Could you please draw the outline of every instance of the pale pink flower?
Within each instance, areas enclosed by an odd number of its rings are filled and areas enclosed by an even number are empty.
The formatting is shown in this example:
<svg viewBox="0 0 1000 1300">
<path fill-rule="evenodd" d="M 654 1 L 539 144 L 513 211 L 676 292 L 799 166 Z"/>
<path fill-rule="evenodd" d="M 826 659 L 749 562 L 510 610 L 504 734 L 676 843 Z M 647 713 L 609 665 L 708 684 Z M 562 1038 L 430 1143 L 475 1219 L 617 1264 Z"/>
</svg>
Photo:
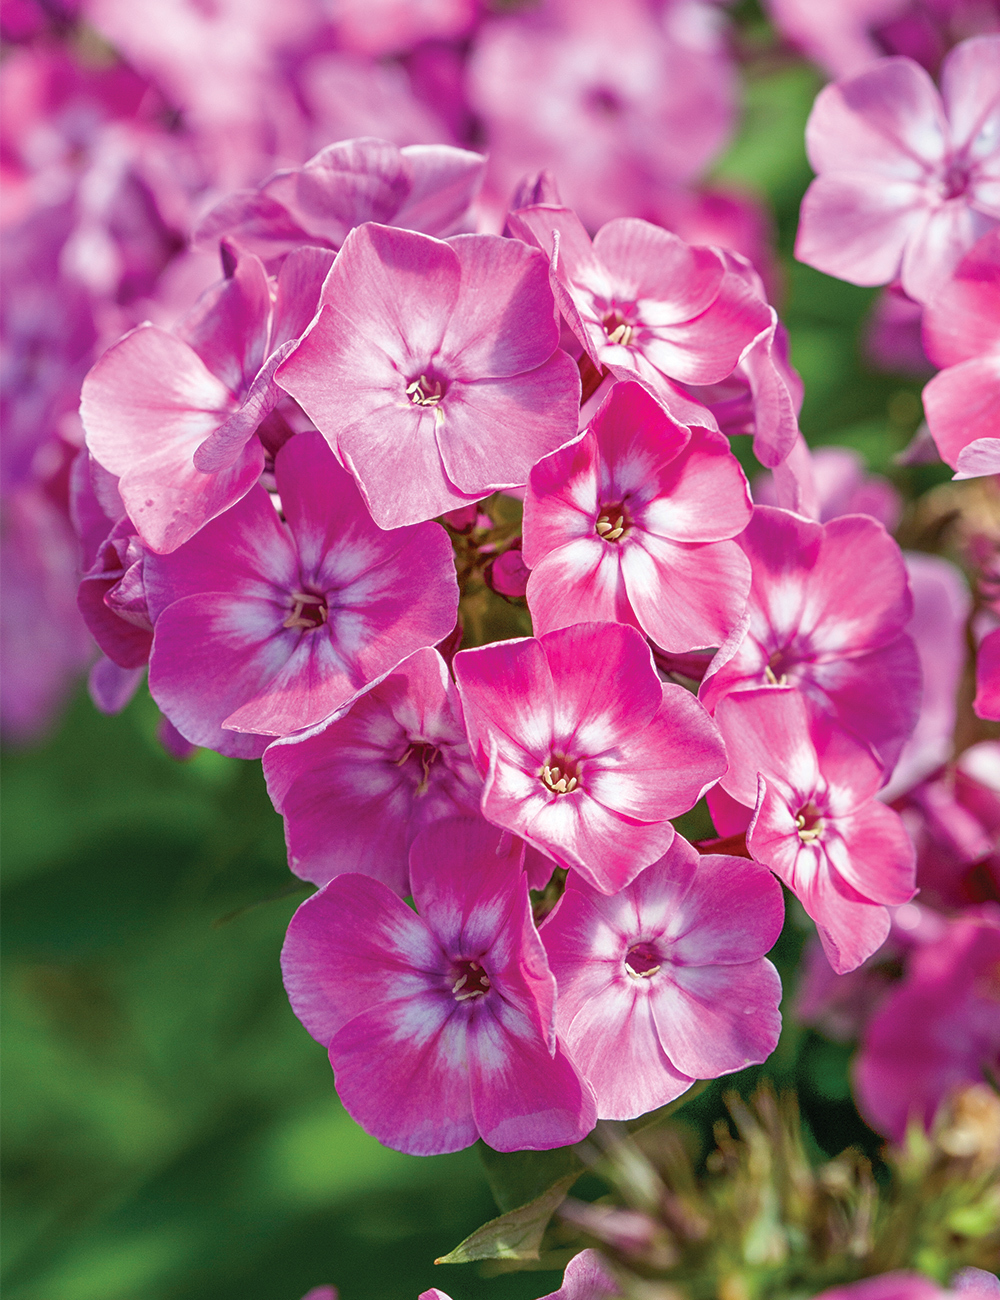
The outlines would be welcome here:
<svg viewBox="0 0 1000 1300">
<path fill-rule="evenodd" d="M 961 479 L 1000 472 L 1000 230 L 986 234 L 960 262 L 953 278 L 939 288 L 926 305 L 923 326 L 924 347 L 931 360 L 943 369 L 923 389 L 923 402 L 929 428 L 942 458 L 957 471 L 955 477 Z"/>
<path fill-rule="evenodd" d="M 692 807 L 725 770 L 725 755 L 717 730 L 702 707 L 683 687 L 659 682 L 645 639 L 633 628 L 614 623 L 584 623 L 532 638 L 503 642 L 459 652 L 453 663 L 475 763 L 484 777 L 483 816 L 518 835 L 560 865 L 573 868 L 603 893 L 619 889 L 667 850 L 675 834 L 669 819 Z"/>
<path fill-rule="evenodd" d="M 279 367 L 278 382 L 301 404 L 355 478 L 378 526 L 389 528 L 428 519 L 502 488 L 524 484 L 532 465 L 577 432 L 580 384 L 577 366 L 558 346 L 559 334 L 545 258 L 521 242 L 490 235 L 460 235 L 446 241 L 369 222 L 349 234 L 324 285 L 321 313 L 295 352 Z"/>
<path fill-rule="evenodd" d="M 914 300 L 924 303 L 949 276 L 976 239 L 1000 222 L 1000 84 L 995 71 L 1000 58 L 1000 36 L 983 36 L 963 42 L 943 62 L 940 95 L 926 72 L 909 58 L 883 59 L 859 73 L 820 92 L 807 126 L 807 148 L 816 176 L 803 201 L 795 256 L 820 270 L 859 285 L 879 285 L 901 278 L 902 288 Z"/>
<path fill-rule="evenodd" d="M 731 764 L 722 782 L 725 792 L 754 811 L 746 842 L 753 857 L 771 868 L 793 891 L 816 923 L 826 956 L 837 973 L 852 970 L 880 946 L 890 931 L 888 906 L 906 903 L 914 893 L 915 851 L 898 814 L 874 798 L 882 782 L 882 770 L 865 745 L 824 721 L 813 721 L 801 696 L 791 688 L 771 687 L 729 695 L 715 712 Z"/>
<path fill-rule="evenodd" d="M 433 648 L 419 649 L 363 695 L 345 712 L 297 737 L 273 743 L 264 754 L 263 765 L 271 800 L 284 818 L 290 868 L 301 877 L 321 885 L 344 871 L 364 872 L 383 881 L 402 896 L 408 892 L 408 852 L 415 835 L 426 825 L 452 816 L 477 816 L 482 782 L 471 761 L 456 691 L 441 655 Z"/>
<path fill-rule="evenodd" d="M 538 463 L 532 471 L 524 509 L 524 555 L 531 572 L 526 591 L 536 633 L 582 621 L 618 621 L 637 626 L 663 650 L 678 652 L 722 644 L 741 621 L 750 584 L 750 563 L 732 540 L 749 523 L 751 508 L 745 478 L 723 435 L 711 430 L 680 426 L 640 384 L 616 383 L 591 423 L 571 444 Z"/>
<path fill-rule="evenodd" d="M 540 931 L 559 990 L 556 1027 L 577 1065 L 596 1093 L 598 1117 L 623 1120 L 637 1117 L 678 1097 L 698 1078 L 713 1078 L 765 1060 L 775 1048 L 780 1030 L 781 983 L 773 966 L 763 958 L 779 936 L 784 912 L 780 887 L 769 872 L 744 858 L 700 855 L 678 835 L 664 857 L 646 868 L 615 895 L 606 896 L 571 876 L 561 900 Z"/>
<path fill-rule="evenodd" d="M 581 1140 L 595 1123 L 594 1097 L 555 1038 L 553 1023 L 556 986 L 532 919 L 520 847 L 500 853 L 500 832 L 481 820 L 442 822 L 421 832 L 410 851 L 410 875 L 417 914 L 381 882 L 356 873 L 339 876 L 301 905 L 292 920 L 281 956 L 284 980 L 293 1009 L 311 1034 L 329 1050 L 339 1095 L 347 1111 L 383 1144 L 414 1154 L 435 1154 L 464 1148 L 480 1137 L 496 1150 L 548 1149 Z"/>
<path fill-rule="evenodd" d="M 275 470 L 284 523 L 265 489 L 255 485 L 244 499 L 168 556 L 147 555 L 143 580 L 154 627 L 149 688 L 161 708 L 187 740 L 242 757 L 259 757 L 271 737 L 289 734 L 320 722 L 418 648 L 437 642 L 454 627 L 458 596 L 451 548 L 443 529 L 433 523 L 384 533 L 373 524 L 349 476 L 340 468 L 318 433 L 295 434 L 276 455 Z"/>
</svg>

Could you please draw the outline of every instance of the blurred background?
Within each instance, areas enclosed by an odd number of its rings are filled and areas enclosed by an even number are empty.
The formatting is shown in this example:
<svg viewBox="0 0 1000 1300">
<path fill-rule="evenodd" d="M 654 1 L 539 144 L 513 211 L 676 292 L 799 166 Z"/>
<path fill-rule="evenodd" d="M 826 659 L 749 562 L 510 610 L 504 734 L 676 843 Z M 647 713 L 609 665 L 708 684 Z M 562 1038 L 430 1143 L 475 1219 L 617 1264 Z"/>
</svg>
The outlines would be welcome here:
<svg viewBox="0 0 1000 1300">
<path fill-rule="evenodd" d="M 292 1016 L 279 979 L 278 955 L 289 916 L 308 890 L 287 871 L 280 821 L 267 799 L 259 766 L 200 751 L 181 763 L 162 747 L 159 716 L 144 687 L 116 717 L 96 712 L 83 681 L 96 653 L 75 614 L 75 551 L 66 511 L 68 468 L 82 441 L 75 410 L 80 380 L 99 351 L 142 318 L 170 324 L 218 274 L 214 257 L 188 249 L 189 230 L 213 203 L 336 140 L 369 133 L 402 144 L 441 141 L 491 150 L 481 226 L 496 230 L 519 178 L 545 165 L 592 229 L 613 215 L 644 215 L 694 240 L 731 244 L 755 261 L 789 330 L 792 361 L 806 385 L 801 427 L 811 444 L 848 446 L 895 485 L 912 535 L 914 502 L 951 477 L 944 465 L 896 462 L 921 423 L 920 387 L 929 372 L 904 301 L 828 279 L 791 259 L 799 202 L 810 177 L 802 131 L 818 87 L 857 60 L 900 47 L 933 67 L 956 33 L 930 27 L 852 29 L 852 39 L 813 43 L 793 21 L 795 6 L 682 0 L 521 4 L 513 0 L 285 0 L 7 0 L 2 69 L 5 296 L 3 905 L 5 1297 L 20 1300 L 293 1300 L 320 1283 L 336 1283 L 343 1300 L 410 1300 L 430 1285 L 462 1297 L 530 1298 L 559 1285 L 559 1274 L 518 1273 L 485 1281 L 473 1266 L 434 1269 L 433 1261 L 497 1211 L 476 1150 L 422 1160 L 380 1148 L 339 1107 L 325 1053 Z M 849 1087 L 850 1043 L 831 1041 L 787 1015 L 781 1045 L 767 1065 L 713 1084 L 681 1112 L 706 1145 L 728 1086 L 748 1093 L 762 1076 L 798 1089 L 812 1151 L 832 1156 L 853 1142 L 873 1156 L 882 1142 L 856 1114 Z M 776 954 L 790 1006 L 809 922 L 794 908 Z M 689 834 L 713 833 L 698 809 L 684 824 Z M 755 472 L 748 437 L 735 440 L 747 470 Z"/>
</svg>

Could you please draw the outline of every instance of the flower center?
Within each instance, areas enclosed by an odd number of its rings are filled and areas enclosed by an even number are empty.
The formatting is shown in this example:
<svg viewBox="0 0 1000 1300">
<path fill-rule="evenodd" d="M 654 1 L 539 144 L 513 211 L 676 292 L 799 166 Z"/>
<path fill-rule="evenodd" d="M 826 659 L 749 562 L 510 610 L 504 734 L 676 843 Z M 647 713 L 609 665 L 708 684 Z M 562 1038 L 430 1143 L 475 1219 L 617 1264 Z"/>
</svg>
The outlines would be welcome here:
<svg viewBox="0 0 1000 1300">
<path fill-rule="evenodd" d="M 788 675 L 787 670 L 790 665 L 784 651 L 776 651 L 770 658 L 764 669 L 764 676 L 767 683 L 773 686 L 784 686 L 788 684 Z"/>
<path fill-rule="evenodd" d="M 625 318 L 620 309 L 616 308 L 605 314 L 602 321 L 609 343 L 626 347 L 630 346 L 635 332 L 634 327 Z"/>
<path fill-rule="evenodd" d="M 451 992 L 457 1003 L 481 997 L 488 993 L 491 987 L 489 976 L 480 963 L 474 960 L 457 962 L 452 971 L 454 977 Z"/>
<path fill-rule="evenodd" d="M 949 164 L 940 183 L 939 188 L 942 198 L 949 200 L 959 197 L 965 193 L 969 187 L 970 177 L 968 164 L 963 161 L 955 160 Z"/>
<path fill-rule="evenodd" d="M 326 624 L 329 612 L 326 597 L 319 593 L 300 590 L 295 590 L 290 593 L 292 604 L 292 610 L 281 626 L 287 628 L 301 628 L 307 631 L 314 630 Z"/>
<path fill-rule="evenodd" d="M 640 943 L 631 948 L 626 955 L 625 962 L 625 972 L 634 979 L 649 979 L 661 969 L 659 956 L 651 944 L 645 943 Z"/>
<path fill-rule="evenodd" d="M 439 755 L 439 749 L 431 743 L 416 741 L 410 743 L 400 758 L 396 762 L 396 767 L 402 767 L 411 760 L 421 775 L 415 790 L 416 796 L 422 796 L 426 794 L 429 786 L 431 767 Z"/>
<path fill-rule="evenodd" d="M 445 394 L 445 387 L 442 381 L 429 378 L 425 373 L 416 378 L 406 387 L 406 393 L 413 404 L 424 406 L 435 406 L 439 404 Z"/>
<path fill-rule="evenodd" d="M 579 787 L 579 764 L 561 755 L 553 755 L 542 768 L 540 776 L 543 785 L 552 793 L 558 795 L 570 794 Z"/>
<path fill-rule="evenodd" d="M 611 505 L 602 505 L 595 526 L 595 530 L 598 536 L 609 542 L 616 542 L 629 530 L 631 523 L 628 513 L 623 503 Z"/>
<path fill-rule="evenodd" d="M 825 825 L 819 811 L 811 801 L 803 806 L 796 815 L 796 822 L 799 839 L 804 844 L 813 843 L 821 838 Z"/>
</svg>

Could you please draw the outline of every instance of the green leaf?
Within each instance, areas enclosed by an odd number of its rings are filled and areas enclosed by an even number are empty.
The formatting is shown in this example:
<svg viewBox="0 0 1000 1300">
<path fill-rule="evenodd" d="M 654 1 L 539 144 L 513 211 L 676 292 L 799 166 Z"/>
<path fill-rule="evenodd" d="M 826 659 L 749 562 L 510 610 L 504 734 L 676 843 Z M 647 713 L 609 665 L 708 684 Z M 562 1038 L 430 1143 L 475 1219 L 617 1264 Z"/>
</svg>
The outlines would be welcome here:
<svg viewBox="0 0 1000 1300">
<path fill-rule="evenodd" d="M 457 1264 L 486 1259 L 517 1260 L 539 1260 L 542 1239 L 552 1217 L 581 1171 L 576 1171 L 564 1175 L 538 1197 L 526 1204 L 492 1220 L 474 1232 L 447 1255 L 436 1260 L 436 1264 Z"/>
<path fill-rule="evenodd" d="M 493 1195 L 500 1210 L 505 1212 L 524 1206 L 547 1191 L 560 1179 L 572 1173 L 576 1178 L 586 1167 L 573 1146 L 542 1151 L 497 1152 L 480 1141 L 478 1151 Z"/>
</svg>

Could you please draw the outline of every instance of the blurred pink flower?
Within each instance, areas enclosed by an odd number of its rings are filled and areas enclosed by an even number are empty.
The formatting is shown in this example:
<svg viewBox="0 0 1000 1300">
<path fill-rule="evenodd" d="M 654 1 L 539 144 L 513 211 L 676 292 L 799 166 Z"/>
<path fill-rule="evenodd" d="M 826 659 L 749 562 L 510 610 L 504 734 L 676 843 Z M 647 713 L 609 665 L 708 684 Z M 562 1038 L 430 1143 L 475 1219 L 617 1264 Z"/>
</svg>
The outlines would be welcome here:
<svg viewBox="0 0 1000 1300">
<path fill-rule="evenodd" d="M 907 58 L 888 58 L 820 92 L 807 125 L 806 140 L 810 160 L 817 174 L 803 200 L 796 246 L 796 258 L 827 273 L 860 285 L 884 284 L 899 279 L 908 297 L 924 303 L 949 276 L 978 238 L 1000 222 L 1000 85 L 995 72 L 1000 56 L 1000 36 L 985 36 L 965 41 L 948 55 L 942 67 L 940 95 L 925 70 Z"/>
</svg>

